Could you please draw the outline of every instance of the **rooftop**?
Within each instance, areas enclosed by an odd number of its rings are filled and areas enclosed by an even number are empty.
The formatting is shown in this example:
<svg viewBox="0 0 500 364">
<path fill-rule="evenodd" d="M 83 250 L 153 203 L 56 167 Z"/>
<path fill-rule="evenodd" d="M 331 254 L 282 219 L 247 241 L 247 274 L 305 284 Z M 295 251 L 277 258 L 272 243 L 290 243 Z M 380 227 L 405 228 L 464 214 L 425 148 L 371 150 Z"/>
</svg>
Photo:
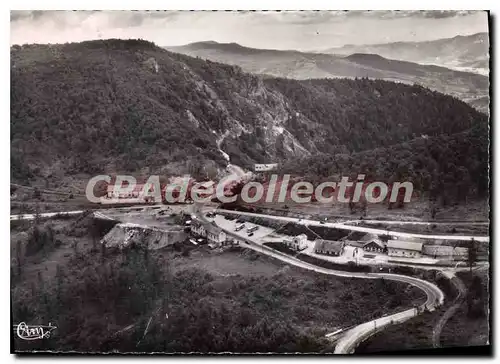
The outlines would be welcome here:
<svg viewBox="0 0 500 364">
<path fill-rule="evenodd" d="M 222 230 L 214 223 L 216 222 L 213 222 L 209 224 L 205 224 L 204 226 L 207 232 L 207 233 L 211 233 L 215 235 L 220 233 Z"/>
<path fill-rule="evenodd" d="M 315 241 L 315 245 L 314 250 L 326 251 L 335 252 L 340 252 L 344 246 L 344 242 L 342 241 L 333 241 L 320 239 L 316 239 Z"/>
<path fill-rule="evenodd" d="M 370 233 L 366 233 L 364 236 L 359 239 L 359 240 L 363 242 L 380 241 L 378 235 Z"/>
<path fill-rule="evenodd" d="M 134 192 L 142 192 L 145 186 L 148 188 L 147 192 L 153 192 L 154 190 L 154 184 L 148 183 L 150 184 L 144 184 L 138 183 L 134 185 L 133 193 Z M 115 186 L 115 184 L 108 184 L 107 187 L 107 191 L 110 192 L 114 192 Z M 122 184 L 121 188 L 127 188 L 128 186 Z M 116 186 L 119 188 L 120 188 L 120 186 Z"/>
<path fill-rule="evenodd" d="M 424 245 L 420 242 L 413 242 L 398 240 L 389 240 L 387 246 L 388 248 L 405 249 L 407 250 L 422 251 L 422 245 Z"/>
<path fill-rule="evenodd" d="M 367 242 L 363 245 L 363 247 L 368 245 L 369 244 L 373 243 L 377 245 L 378 246 L 383 249 L 386 245 L 381 241 L 378 239 L 375 239 L 371 240 Z"/>
</svg>

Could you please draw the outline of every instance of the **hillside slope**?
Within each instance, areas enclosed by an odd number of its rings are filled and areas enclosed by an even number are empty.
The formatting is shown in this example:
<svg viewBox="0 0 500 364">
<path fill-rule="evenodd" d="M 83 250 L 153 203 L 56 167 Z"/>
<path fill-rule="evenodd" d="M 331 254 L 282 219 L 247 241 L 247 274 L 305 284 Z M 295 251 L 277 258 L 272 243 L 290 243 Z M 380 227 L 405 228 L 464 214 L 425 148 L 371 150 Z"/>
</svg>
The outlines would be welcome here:
<svg viewBox="0 0 500 364">
<path fill-rule="evenodd" d="M 225 153 L 229 154 L 232 163 L 246 167 L 255 162 L 284 161 L 321 153 L 348 153 L 393 145 L 410 140 L 423 134 L 430 136 L 459 133 L 477 124 L 487 125 L 487 117 L 457 99 L 420 87 L 368 79 L 353 80 L 339 79 L 302 81 L 282 79 L 263 79 L 243 72 L 239 67 L 224 65 L 169 52 L 145 41 L 106 40 L 60 45 L 34 45 L 11 48 L 11 168 L 13 181 L 26 181 L 32 178 L 56 180 L 68 175 L 77 175 L 84 179 L 93 174 L 122 172 L 139 173 L 205 173 L 207 164 L 220 169 L 227 164 Z"/>
<path fill-rule="evenodd" d="M 488 77 L 474 73 L 463 72 L 433 65 L 424 65 L 411 62 L 385 58 L 373 53 L 376 51 L 368 47 L 365 52 L 362 47 L 356 52 L 357 47 L 340 55 L 259 49 L 247 48 L 235 43 L 200 42 L 178 47 L 166 48 L 172 51 L 224 63 L 240 66 L 247 72 L 297 79 L 349 77 L 348 78 L 364 77 L 394 81 L 412 84 L 417 83 L 436 91 L 452 95 L 466 102 L 484 112 L 488 112 L 488 104 L 489 86 Z"/>
</svg>

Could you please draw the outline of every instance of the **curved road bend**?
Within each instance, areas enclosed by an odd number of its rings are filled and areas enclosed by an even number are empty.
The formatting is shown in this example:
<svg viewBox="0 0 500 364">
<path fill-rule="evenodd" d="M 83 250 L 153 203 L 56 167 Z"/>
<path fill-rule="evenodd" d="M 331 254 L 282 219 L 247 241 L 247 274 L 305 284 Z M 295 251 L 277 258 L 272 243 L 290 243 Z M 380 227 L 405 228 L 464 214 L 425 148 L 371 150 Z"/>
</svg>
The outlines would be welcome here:
<svg viewBox="0 0 500 364">
<path fill-rule="evenodd" d="M 350 225 L 342 223 L 338 223 L 326 222 L 322 223 L 317 220 L 302 219 L 289 217 L 253 213 L 221 209 L 216 210 L 218 211 L 242 215 L 267 218 L 281 221 L 285 221 L 298 223 L 300 219 L 300 223 L 312 226 L 328 227 L 346 230 L 357 231 L 378 234 L 388 234 L 392 236 L 396 236 L 406 238 L 437 239 L 442 239 L 460 241 L 469 241 L 473 239 L 480 242 L 489 242 L 489 236 L 476 236 L 454 235 L 432 235 L 411 233 L 392 231 L 385 229 L 380 229 L 356 226 L 357 225 Z"/>
<path fill-rule="evenodd" d="M 265 246 L 258 244 L 247 237 L 244 237 L 221 227 L 228 235 L 240 240 L 244 240 L 248 243 L 247 247 L 251 249 L 293 265 L 306 269 L 325 274 L 346 277 L 368 279 L 384 279 L 402 282 L 412 285 L 424 291 L 427 296 L 426 302 L 417 308 L 410 309 L 361 324 L 352 328 L 345 333 L 338 341 L 334 352 L 341 354 L 352 353 L 356 347 L 360 343 L 375 332 L 384 327 L 397 322 L 402 322 L 423 312 L 424 308 L 433 310 L 443 304 L 444 300 L 444 294 L 437 286 L 432 283 L 416 278 L 402 275 L 385 273 L 369 273 L 347 272 L 324 268 L 303 261 Z M 211 223 L 204 216 L 204 212 L 198 214 L 194 211 L 198 218 L 207 223 Z"/>
</svg>

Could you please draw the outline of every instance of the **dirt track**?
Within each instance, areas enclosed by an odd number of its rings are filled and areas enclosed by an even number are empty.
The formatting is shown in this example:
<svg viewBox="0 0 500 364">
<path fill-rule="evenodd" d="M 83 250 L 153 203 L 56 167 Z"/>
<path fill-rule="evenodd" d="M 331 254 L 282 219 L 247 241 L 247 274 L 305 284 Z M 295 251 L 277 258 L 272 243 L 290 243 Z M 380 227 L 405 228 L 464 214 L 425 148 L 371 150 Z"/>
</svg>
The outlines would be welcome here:
<svg viewBox="0 0 500 364">
<path fill-rule="evenodd" d="M 437 348 L 441 346 L 440 342 L 440 338 L 441 332 L 443 328 L 447 322 L 456 312 L 462 305 L 467 293 L 467 290 L 464 284 L 458 277 L 454 276 L 451 281 L 458 290 L 458 294 L 454 301 L 454 304 L 450 307 L 447 310 L 436 324 L 433 330 L 433 347 Z"/>
</svg>

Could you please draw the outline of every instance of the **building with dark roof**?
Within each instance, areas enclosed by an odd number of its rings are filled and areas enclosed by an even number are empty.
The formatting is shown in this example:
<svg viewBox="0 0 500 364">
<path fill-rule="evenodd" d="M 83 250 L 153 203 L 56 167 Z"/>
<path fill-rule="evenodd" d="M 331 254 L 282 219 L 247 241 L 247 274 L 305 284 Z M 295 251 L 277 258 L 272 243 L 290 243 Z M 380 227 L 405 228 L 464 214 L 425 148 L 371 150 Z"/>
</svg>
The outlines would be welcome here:
<svg viewBox="0 0 500 364">
<path fill-rule="evenodd" d="M 363 250 L 369 252 L 382 253 L 386 251 L 386 247 L 387 243 L 382 242 L 382 240 L 375 234 L 368 233 L 360 239 L 360 242 L 363 243 Z"/>
<path fill-rule="evenodd" d="M 223 245 L 226 241 L 226 233 L 219 227 L 213 222 L 211 223 L 205 224 L 198 220 L 193 220 L 191 224 L 191 232 L 197 236 L 206 237 L 209 244 L 213 244 L 217 246 Z"/>
<path fill-rule="evenodd" d="M 315 244 L 314 249 L 315 253 L 328 255 L 339 256 L 343 254 L 345 246 L 345 242 L 341 241 L 333 241 L 320 239 L 316 239 L 318 240 L 315 240 Z"/>
<path fill-rule="evenodd" d="M 383 253 L 386 251 L 386 245 L 382 242 L 378 240 L 375 240 L 368 242 L 363 245 L 363 250 L 368 252 Z"/>
</svg>

